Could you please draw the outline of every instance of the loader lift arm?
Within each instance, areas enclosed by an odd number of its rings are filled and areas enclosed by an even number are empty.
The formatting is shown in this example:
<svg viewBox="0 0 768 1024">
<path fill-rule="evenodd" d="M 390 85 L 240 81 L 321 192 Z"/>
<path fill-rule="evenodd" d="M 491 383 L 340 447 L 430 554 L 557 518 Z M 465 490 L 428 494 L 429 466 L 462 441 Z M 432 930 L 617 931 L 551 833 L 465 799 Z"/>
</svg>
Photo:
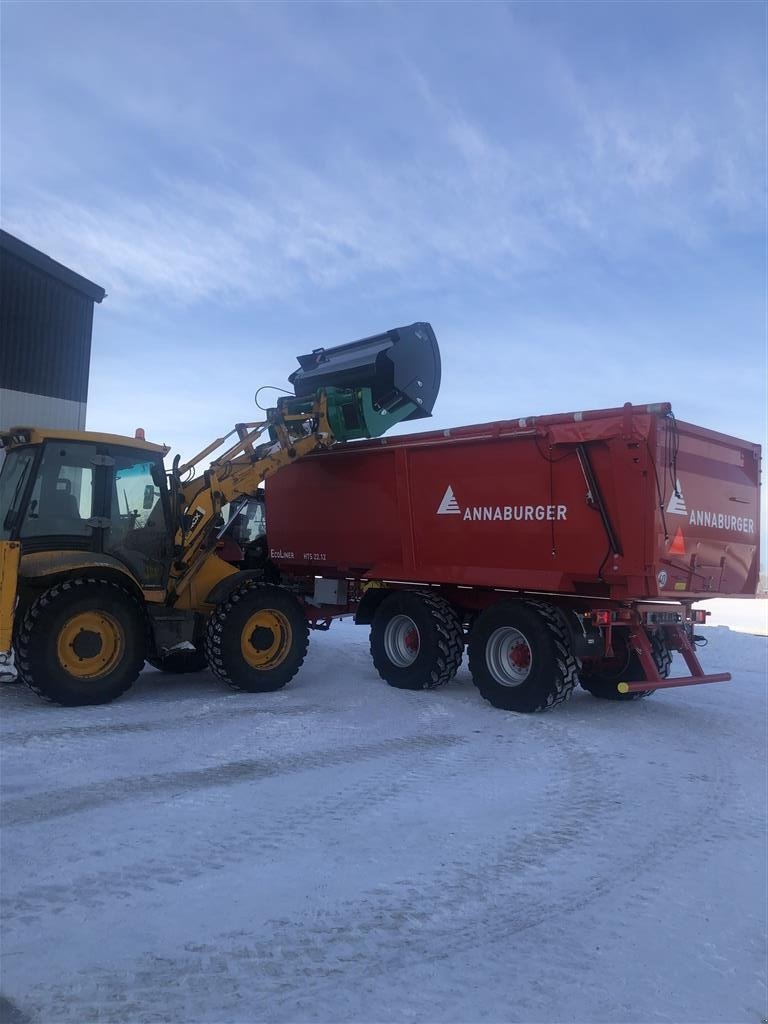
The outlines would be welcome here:
<svg viewBox="0 0 768 1024">
<path fill-rule="evenodd" d="M 263 422 L 237 424 L 232 432 L 214 441 L 184 465 L 175 463 L 169 479 L 176 520 L 174 558 L 168 585 L 169 601 L 183 608 L 204 602 L 213 585 L 237 571 L 219 559 L 209 559 L 218 532 L 224 525 L 221 515 L 222 506 L 252 496 L 267 478 L 301 457 L 337 442 L 381 436 L 397 423 L 430 415 L 439 389 L 441 372 L 439 352 L 433 330 L 428 323 L 418 323 L 330 349 L 320 348 L 297 358 L 301 367 L 288 378 L 296 393 L 281 397 Z M 238 439 L 212 461 L 199 477 L 194 471 L 236 434 Z M 197 579 L 195 593 L 190 595 L 190 584 Z M 199 569 L 206 567 L 203 580 Z"/>
<path fill-rule="evenodd" d="M 225 504 L 238 508 L 266 479 L 298 459 L 335 443 L 379 436 L 401 421 L 430 416 L 440 385 L 440 357 L 434 333 L 428 323 L 416 323 L 351 343 L 298 356 L 299 368 L 288 377 L 294 391 L 281 397 L 260 422 L 241 422 L 182 465 L 177 456 L 169 473 L 164 464 L 168 447 L 147 442 L 141 430 L 132 436 L 18 426 L 0 432 L 0 449 L 6 454 L 0 473 L 0 672 L 14 649 L 20 678 L 46 699 L 73 706 L 108 702 L 125 691 L 141 671 L 145 658 L 155 665 L 176 649 L 203 650 L 210 669 L 235 687 L 255 693 L 286 684 L 301 664 L 306 627 L 303 608 L 294 595 L 277 586 L 256 588 L 251 575 L 218 557 L 216 544 L 226 526 L 222 514 Z M 243 623 L 237 622 L 228 599 L 237 591 L 237 612 L 250 609 Z"/>
<path fill-rule="evenodd" d="M 175 557 L 168 589 L 178 599 L 187 588 L 209 554 L 219 529 L 224 526 L 221 513 L 224 506 L 252 495 L 263 482 L 276 472 L 305 455 L 333 444 L 337 439 L 328 422 L 328 393 L 321 390 L 311 404 L 292 398 L 280 401 L 263 422 L 237 424 L 230 433 L 216 440 L 184 464 L 175 463 L 170 475 L 170 490 L 176 501 Z M 205 460 L 229 440 L 235 433 L 238 439 L 211 462 L 201 476 L 188 477 Z M 222 562 L 220 567 L 223 576 L 235 571 Z M 337 393 L 332 395 L 332 401 L 339 401 Z M 266 431 L 270 439 L 261 441 Z"/>
</svg>

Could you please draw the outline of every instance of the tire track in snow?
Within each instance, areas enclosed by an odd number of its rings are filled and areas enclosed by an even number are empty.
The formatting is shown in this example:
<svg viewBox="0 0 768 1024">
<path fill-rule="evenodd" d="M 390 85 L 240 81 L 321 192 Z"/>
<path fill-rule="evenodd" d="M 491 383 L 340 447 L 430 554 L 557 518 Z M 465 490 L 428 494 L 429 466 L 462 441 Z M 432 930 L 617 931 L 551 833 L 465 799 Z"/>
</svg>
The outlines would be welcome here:
<svg viewBox="0 0 768 1024">
<path fill-rule="evenodd" d="M 497 850 L 481 866 L 459 864 L 439 874 L 403 879 L 390 887 L 376 887 L 318 917 L 273 921 L 268 936 L 242 931 L 219 934 L 210 943 L 188 944 L 176 957 L 141 957 L 122 973 L 93 968 L 70 984 L 51 989 L 52 1004 L 65 1010 L 61 1020 L 79 1020 L 93 1016 L 105 1022 L 126 1020 L 126 979 L 144 1021 L 224 1019 L 278 1020 L 324 1020 L 323 995 L 341 985 L 357 1000 L 347 1019 L 359 1019 L 364 1009 L 368 979 L 391 977 L 415 963 L 434 963 L 460 954 L 463 949 L 503 942 L 561 915 L 576 912 L 618 888 L 626 902 L 627 887 L 649 877 L 652 890 L 659 861 L 697 843 L 722 805 L 728 782 L 722 758 L 710 765 L 702 798 L 691 807 L 689 791 L 666 766 L 645 780 L 653 790 L 667 793 L 665 818 L 649 820 L 642 832 L 621 816 L 632 778 L 599 771 L 601 753 L 570 749 L 567 754 L 573 769 L 570 785 L 562 786 L 562 776 L 547 787 L 544 799 L 551 823 L 522 834 L 518 824 L 507 829 Z M 546 882 L 556 873 L 564 874 L 586 848 L 591 865 L 587 878 L 574 878 L 553 898 Z M 210 976 L 227 976 L 225 1005 L 221 1004 L 222 986 L 215 986 L 217 1005 L 209 1004 Z M 164 1010 L 153 1011 L 162 993 Z M 613 832 L 612 845 L 605 840 Z"/>
<path fill-rule="evenodd" d="M 210 720 L 235 719 L 246 721 L 251 716 L 269 716 L 290 717 L 322 713 L 327 709 L 318 705 L 276 706 L 267 707 L 247 706 L 238 701 L 236 706 L 193 712 L 165 720 L 159 719 L 133 722 L 123 721 L 66 726 L 49 729 L 8 730 L 0 731 L 0 742 L 6 748 L 55 741 L 89 740 L 105 737 L 110 739 L 115 735 L 153 732 L 162 733 L 168 730 L 185 729 L 196 723 L 204 725 Z"/>
<path fill-rule="evenodd" d="M 3 813 L 3 827 L 34 825 L 53 819 L 99 808 L 147 798 L 163 798 L 175 793 L 227 786 L 327 767 L 335 767 L 371 758 L 384 757 L 402 750 L 418 752 L 436 747 L 450 746 L 464 742 L 460 735 L 419 735 L 382 741 L 375 743 L 307 753 L 274 759 L 249 759 L 199 768 L 134 777 L 121 777 L 94 784 L 72 787 L 7 801 Z"/>
<path fill-rule="evenodd" d="M 634 829 L 616 844 L 624 857 L 604 856 L 586 880 L 557 898 L 531 898 L 531 892 L 547 891 L 547 881 L 556 871 L 555 864 L 584 846 L 599 851 L 626 796 L 619 787 L 582 797 L 556 828 L 535 830 L 518 843 L 505 844 L 496 859 L 479 871 L 463 869 L 437 883 L 401 882 L 402 897 L 397 901 L 384 891 L 363 920 L 358 904 L 346 922 L 312 928 L 309 937 L 297 935 L 296 922 L 280 922 L 270 943 L 250 947 L 257 960 L 270 956 L 270 945 L 289 949 L 292 937 L 296 944 L 290 955 L 305 965 L 303 972 L 307 984 L 302 994 L 302 1019 L 323 1019 L 320 1004 L 327 974 L 336 975 L 335 984 L 349 984 L 350 973 L 362 984 L 372 970 L 384 975 L 406 967 L 410 962 L 434 963 L 469 947 L 508 943 L 511 938 L 545 922 L 582 909 L 617 889 L 635 907 L 646 900 L 643 890 L 632 892 L 631 887 L 645 877 L 645 888 L 649 895 L 659 892 L 658 864 L 692 845 L 698 849 L 723 803 L 727 783 L 721 758 L 712 768 L 713 787 L 707 790 L 701 803 L 687 815 L 687 795 L 679 793 L 669 825 L 655 833 L 639 837 Z M 288 1000 L 284 1016 L 270 1003 L 269 1018 L 291 1020 L 297 1007 Z M 502 883 L 515 875 L 518 882 L 499 906 L 498 897 Z M 268 962 L 268 978 L 286 980 L 279 966 Z M 411 913 L 408 908 L 415 906 L 439 907 L 439 913 Z M 288 996 L 290 987 L 276 982 L 273 997 Z M 252 982 L 263 985 L 262 971 L 255 967 Z M 664 781 L 672 785 L 677 779 L 666 771 Z M 370 948 L 372 933 L 376 936 L 373 952 L 359 952 Z M 470 906 L 469 920 L 461 921 L 465 907 Z M 341 934 L 349 941 L 340 944 Z"/>
<path fill-rule="evenodd" d="M 255 957 L 267 975 L 256 982 L 259 987 L 291 989 L 294 969 L 299 973 L 302 987 L 314 979 L 332 978 L 340 972 L 337 963 L 359 964 L 359 959 L 345 952 L 348 943 L 354 944 L 362 937 L 369 947 L 371 935 L 383 931 L 383 940 L 392 948 L 392 939 L 386 924 L 403 921 L 421 928 L 426 916 L 418 910 L 401 911 L 414 899 L 413 882 L 400 882 L 393 891 L 375 889 L 363 895 L 364 903 L 347 903 L 350 919 L 336 920 L 335 913 L 322 915 L 329 923 L 309 928 L 301 922 L 275 921 L 269 938 L 253 944 L 243 932 L 219 936 L 213 945 L 187 946 L 182 960 L 149 956 L 142 959 L 127 986 L 134 993 L 148 986 L 137 998 L 136 1013 L 140 1006 L 142 1020 L 186 1020 L 193 1010 L 170 1007 L 154 1016 L 151 1006 L 165 1003 L 175 990 L 179 978 L 194 986 L 193 976 L 208 972 L 213 961 L 217 972 L 229 970 L 227 964 L 238 964 Z M 79 978 L 72 988 L 57 988 L 45 1005 L 61 1007 L 61 1020 L 89 1019 L 92 1014 L 105 1021 L 124 1021 L 132 1005 L 124 1000 L 126 972 L 114 977 L 108 969 L 88 970 L 88 978 Z M 552 746 L 547 755 L 566 762 L 553 775 L 569 780 L 566 786 L 554 781 L 547 787 L 546 801 L 560 813 L 569 805 L 575 817 L 584 813 L 584 802 L 577 799 L 579 785 L 594 767 L 593 760 L 576 749 L 574 741 L 563 738 L 562 746 Z M 456 748 L 433 751 L 430 768 L 446 783 L 473 767 L 481 772 L 486 764 L 494 761 L 498 767 L 499 749 Z M 391 760 L 381 769 L 389 774 L 390 796 L 407 785 L 430 783 L 423 759 L 415 764 L 404 750 L 398 760 L 409 762 L 409 769 L 393 784 Z M 436 906 L 445 900 L 445 882 L 431 876 L 426 891 L 415 895 L 419 903 L 425 898 Z M 463 905 L 466 901 L 465 885 L 468 869 L 461 869 L 458 883 L 447 880 L 449 895 L 459 886 L 454 900 Z M 80 1003 L 80 998 L 96 980 L 99 993 L 93 1007 Z M 245 1019 L 243 1006 L 228 1015 L 220 1007 L 211 1012 L 216 1019 Z M 381 792 L 358 794 L 359 807 L 380 799 Z M 516 852 L 527 862 L 535 853 L 536 842 L 528 852 L 521 848 Z M 451 910 L 444 926 L 452 931 L 457 920 Z M 354 798 L 343 806 L 350 814 L 356 811 Z M 568 844 L 574 836 L 563 831 L 559 842 Z M 371 961 L 387 963 L 390 957 L 377 955 Z M 281 965 L 282 955 L 276 956 L 276 943 L 287 959 Z M 307 969 L 306 958 L 316 966 L 316 970 Z M 301 939 L 297 941 L 296 928 L 300 929 Z M 254 1019 L 249 1008 L 246 1019 Z M 241 980 L 232 983 L 237 990 Z"/>
<path fill-rule="evenodd" d="M 0 900 L 0 908 L 6 921 L 50 911 L 61 913 L 74 905 L 97 909 L 107 904 L 116 896 L 128 899 L 137 892 L 151 892 L 159 888 L 178 885 L 243 862 L 245 850 L 249 860 L 265 859 L 313 834 L 319 821 L 353 819 L 373 807 L 382 807 L 397 799 L 404 790 L 414 787 L 428 790 L 436 782 L 443 785 L 467 773 L 498 765 L 499 753 L 497 745 L 484 744 L 481 750 L 471 746 L 465 737 L 455 736 L 455 743 L 419 747 L 416 760 L 410 743 L 403 749 L 386 752 L 386 760 L 372 759 L 367 778 L 353 777 L 335 793 L 321 799 L 307 798 L 266 818 L 261 817 L 257 826 L 228 833 L 225 823 L 210 840 L 200 840 L 185 846 L 183 855 L 172 858 L 144 857 L 128 865 L 82 874 L 65 885 L 36 883 Z M 88 852 L 98 857 L 111 855 L 108 848 L 91 846 Z M 341 830 L 334 846 L 342 848 L 346 840 Z"/>
<path fill-rule="evenodd" d="M 5 996 L 0 993 L 0 1024 L 30 1024 L 31 1018 L 19 1008 L 17 1004 Z"/>
</svg>

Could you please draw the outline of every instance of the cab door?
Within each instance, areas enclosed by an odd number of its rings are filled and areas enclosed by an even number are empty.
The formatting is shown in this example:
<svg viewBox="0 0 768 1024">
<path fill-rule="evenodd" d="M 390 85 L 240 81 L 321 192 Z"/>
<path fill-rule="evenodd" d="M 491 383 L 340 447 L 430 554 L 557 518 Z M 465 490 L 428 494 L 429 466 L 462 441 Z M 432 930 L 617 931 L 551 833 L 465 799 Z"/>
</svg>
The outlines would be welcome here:
<svg viewBox="0 0 768 1024">
<path fill-rule="evenodd" d="M 169 502 L 162 459 L 155 453 L 114 448 L 109 450 L 109 459 L 111 463 L 108 525 L 104 535 L 103 550 L 126 564 L 144 588 L 165 587 L 173 551 L 173 539 L 169 524 Z"/>
</svg>

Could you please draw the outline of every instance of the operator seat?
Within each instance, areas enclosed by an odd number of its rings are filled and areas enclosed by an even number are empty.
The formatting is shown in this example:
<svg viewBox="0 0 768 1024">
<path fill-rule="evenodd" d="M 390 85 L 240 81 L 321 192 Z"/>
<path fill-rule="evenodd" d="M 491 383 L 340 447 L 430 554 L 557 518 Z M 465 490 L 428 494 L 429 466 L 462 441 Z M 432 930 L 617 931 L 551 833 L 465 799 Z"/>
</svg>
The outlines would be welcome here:
<svg viewBox="0 0 768 1024">
<path fill-rule="evenodd" d="M 43 493 L 39 501 L 33 500 L 30 504 L 29 511 L 25 519 L 22 535 L 26 536 L 65 535 L 84 535 L 86 524 L 81 516 L 77 499 L 70 491 L 70 481 L 58 481 L 59 484 L 65 485 L 64 489 L 58 487 Z"/>
<path fill-rule="evenodd" d="M 50 493 L 45 503 L 46 507 L 45 512 L 47 516 L 68 519 L 81 520 L 78 503 L 74 495 L 65 490 L 57 490 Z"/>
</svg>

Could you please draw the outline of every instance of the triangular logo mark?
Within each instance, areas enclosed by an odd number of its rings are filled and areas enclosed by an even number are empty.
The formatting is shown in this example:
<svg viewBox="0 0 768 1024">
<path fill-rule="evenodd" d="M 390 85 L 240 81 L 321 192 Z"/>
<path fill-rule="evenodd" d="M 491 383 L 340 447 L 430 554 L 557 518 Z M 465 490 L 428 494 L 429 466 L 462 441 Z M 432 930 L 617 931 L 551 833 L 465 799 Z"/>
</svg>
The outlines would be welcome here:
<svg viewBox="0 0 768 1024">
<path fill-rule="evenodd" d="M 681 528 L 678 528 L 675 535 L 672 543 L 669 549 L 669 554 L 682 555 L 686 555 L 684 540 Z"/>
<path fill-rule="evenodd" d="M 679 478 L 676 481 L 676 487 L 672 495 L 666 510 L 667 514 L 683 515 L 687 516 L 688 514 Z"/>
<path fill-rule="evenodd" d="M 448 486 L 438 508 L 437 513 L 442 515 L 449 514 L 461 514 L 461 510 L 455 497 L 452 487 Z"/>
</svg>

